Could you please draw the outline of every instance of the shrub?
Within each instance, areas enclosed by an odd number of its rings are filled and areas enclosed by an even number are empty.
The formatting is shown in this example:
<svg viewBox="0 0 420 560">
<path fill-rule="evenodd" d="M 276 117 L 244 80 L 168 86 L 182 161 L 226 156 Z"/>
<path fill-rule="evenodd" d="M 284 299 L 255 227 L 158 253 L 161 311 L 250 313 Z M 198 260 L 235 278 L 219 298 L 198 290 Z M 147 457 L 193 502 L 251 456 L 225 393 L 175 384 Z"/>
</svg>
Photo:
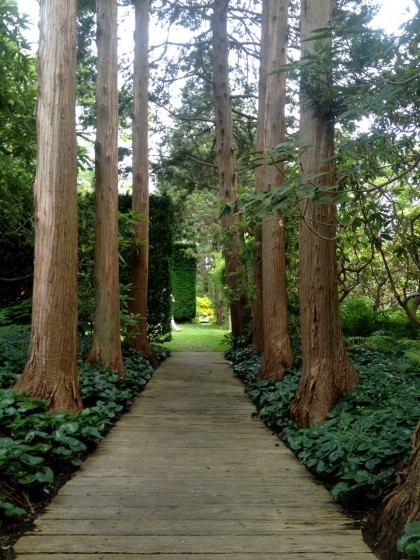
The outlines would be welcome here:
<svg viewBox="0 0 420 560">
<path fill-rule="evenodd" d="M 172 306 L 172 314 L 177 322 L 187 322 L 193 320 L 196 314 L 196 288 L 197 260 L 195 250 L 195 244 L 185 244 L 177 243 L 174 246 L 171 268 L 172 293 L 174 300 Z"/>
<path fill-rule="evenodd" d="M 150 247 L 148 293 L 148 333 L 150 342 L 161 343 L 170 341 L 172 337 L 171 332 L 171 294 L 172 290 L 171 283 L 171 261 L 173 249 L 174 207 L 170 197 L 165 194 L 160 195 L 152 194 L 150 198 L 150 214 L 149 243 Z"/>
<path fill-rule="evenodd" d="M 0 330 L 0 387 L 7 388 L 15 383 L 19 374 L 23 371 L 27 359 L 30 336 L 29 330 L 24 327 L 12 327 Z"/>
<path fill-rule="evenodd" d="M 341 316 L 343 332 L 345 336 L 366 336 L 377 330 L 377 317 L 374 311 L 371 303 L 368 298 L 352 298 L 344 301 L 344 302 L 341 306 Z"/>
</svg>

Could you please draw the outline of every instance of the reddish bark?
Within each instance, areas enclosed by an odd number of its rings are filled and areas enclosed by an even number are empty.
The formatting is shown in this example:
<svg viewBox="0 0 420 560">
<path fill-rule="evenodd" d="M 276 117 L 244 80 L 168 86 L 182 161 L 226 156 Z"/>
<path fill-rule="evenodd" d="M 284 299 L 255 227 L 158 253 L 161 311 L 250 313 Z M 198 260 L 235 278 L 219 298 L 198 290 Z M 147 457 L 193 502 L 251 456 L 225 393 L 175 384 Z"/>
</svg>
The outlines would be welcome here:
<svg viewBox="0 0 420 560">
<path fill-rule="evenodd" d="M 134 104 L 133 127 L 133 185 L 132 208 L 139 217 L 135 227 L 136 231 L 135 238 L 138 243 L 131 262 L 131 280 L 132 286 L 129 305 L 129 311 L 138 317 L 137 323 L 129 330 L 129 344 L 149 359 L 153 366 L 157 367 L 158 361 L 148 341 L 147 332 L 147 311 L 149 252 L 149 176 L 148 153 L 148 82 L 149 4 L 149 0 L 135 0 L 135 40 L 134 63 Z"/>
<path fill-rule="evenodd" d="M 227 205 L 233 206 L 236 199 L 236 189 L 237 183 L 236 164 L 233 140 L 233 130 L 228 65 L 229 42 L 227 30 L 227 16 L 228 0 L 215 0 L 213 4 L 212 33 L 212 56 L 214 88 L 213 88 L 215 111 L 216 144 L 220 199 Z M 241 240 L 237 226 L 238 217 L 231 212 L 223 214 L 221 221 L 226 234 L 224 246 L 226 277 L 229 290 L 229 296 L 232 331 L 232 335 L 236 338 L 246 334 L 250 321 L 250 315 L 248 303 L 241 293 L 239 278 L 239 273 L 241 266 L 239 251 Z"/>
<path fill-rule="evenodd" d="M 37 172 L 34 186 L 35 220 L 35 254 L 31 340 L 28 360 L 24 370 L 14 389 L 24 392 L 34 397 L 48 399 L 48 408 L 53 412 L 67 411 L 76 412 L 82 410 L 77 369 L 77 176 L 75 113 L 76 65 L 76 0 L 57 2 L 53 0 L 42 0 L 40 7 L 40 35 L 38 75 L 37 130 L 38 139 Z"/>
<path fill-rule="evenodd" d="M 288 333 L 288 324 L 286 280 L 285 233 L 285 219 L 272 211 L 262 221 L 262 269 L 264 334 L 263 359 L 257 379 L 265 379 L 272 377 L 281 380 L 284 376 L 286 368 L 293 364 L 293 354 Z M 263 14 L 263 20 L 267 27 L 262 33 L 269 39 L 261 42 L 266 51 L 261 57 L 265 65 L 265 89 L 262 108 L 263 114 L 261 136 L 261 150 L 268 150 L 285 141 L 286 72 L 278 72 L 287 62 L 288 8 L 288 0 L 268 0 L 266 7 L 267 15 Z M 284 164 L 281 160 L 274 164 L 271 159 L 267 158 L 263 175 L 257 188 L 268 192 L 284 182 Z"/>
<path fill-rule="evenodd" d="M 97 127 L 95 149 L 96 180 L 95 193 L 95 315 L 92 347 L 86 362 L 93 364 L 99 363 L 111 370 L 116 371 L 121 375 L 125 375 L 125 368 L 122 357 L 119 292 L 118 220 L 118 99 L 117 76 L 118 71 L 117 58 L 117 0 L 97 0 L 97 46 L 98 54 L 96 94 Z"/>
<path fill-rule="evenodd" d="M 303 427 L 310 426 L 325 419 L 331 409 L 340 400 L 356 385 L 359 379 L 347 355 L 342 334 L 339 310 L 336 247 L 336 218 L 332 192 L 331 203 L 322 204 L 310 198 L 301 197 L 300 244 L 300 268 L 299 291 L 303 368 L 301 384 L 291 410 L 292 417 Z M 309 98 L 302 89 L 301 103 L 300 132 L 303 138 L 300 155 L 300 166 L 302 175 L 321 174 L 311 181 L 304 187 L 331 187 L 335 185 L 334 144 L 334 124 L 330 115 L 317 105 L 318 99 Z M 317 42 L 309 39 L 313 38 L 312 30 L 328 27 L 332 20 L 332 0 L 322 0 L 316 3 L 308 0 L 301 0 L 301 39 L 305 54 L 314 55 Z M 329 85 L 328 75 L 318 71 L 312 76 L 314 88 L 319 90 L 319 98 L 326 95 Z"/>
</svg>

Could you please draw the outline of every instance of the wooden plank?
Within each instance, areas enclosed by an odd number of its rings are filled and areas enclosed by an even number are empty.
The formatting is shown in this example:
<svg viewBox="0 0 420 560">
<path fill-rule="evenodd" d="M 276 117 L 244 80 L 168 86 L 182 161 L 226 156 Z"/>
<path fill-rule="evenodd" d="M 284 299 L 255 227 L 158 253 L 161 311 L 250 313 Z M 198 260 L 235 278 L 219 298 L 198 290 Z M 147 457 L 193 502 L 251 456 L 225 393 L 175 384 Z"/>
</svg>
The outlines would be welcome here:
<svg viewBox="0 0 420 560">
<path fill-rule="evenodd" d="M 67 554 L 55 553 L 41 554 L 35 553 L 34 555 L 30 554 L 19 555 L 19 560 L 122 560 L 126 558 L 132 560 L 215 560 L 215 556 L 211 554 L 148 554 L 137 553 L 126 555 L 103 553 L 81 554 Z M 294 553 L 281 553 L 281 560 L 324 560 L 326 558 L 324 554 L 300 553 L 298 559 Z M 255 560 L 255 554 L 233 553 L 224 554 L 221 558 L 228 560 Z M 354 556 L 350 553 L 340 553 L 328 553 L 328 560 L 355 560 Z M 279 560 L 279 556 L 277 553 L 273 554 L 260 554 L 257 556 L 258 560 Z M 358 553 L 357 560 L 372 560 L 372 553 Z"/>
<path fill-rule="evenodd" d="M 151 520 L 146 518 L 114 519 L 62 520 L 59 524 L 55 518 L 44 518 L 36 523 L 33 534 L 41 533 L 45 535 L 139 535 L 188 535 L 195 536 L 226 535 L 275 535 L 281 538 L 288 534 L 298 533 L 302 535 L 314 531 L 327 538 L 331 529 L 330 519 L 321 523 L 316 520 L 301 519 L 297 520 L 268 520 L 264 521 L 248 520 L 208 520 L 204 515 L 204 519 L 190 519 L 187 524 L 184 519 L 177 518 L 169 520 L 155 519 Z M 346 538 L 348 530 L 351 529 L 351 524 L 343 519 L 336 522 L 334 526 L 337 532 L 342 531 L 343 538 Z"/>
<path fill-rule="evenodd" d="M 353 538 L 350 533 L 344 539 L 342 532 L 330 532 L 327 539 L 325 534 L 318 535 L 313 531 L 308 535 L 291 534 L 274 537 L 254 535 L 248 536 L 225 535 L 203 536 L 177 535 L 164 536 L 138 536 L 122 535 L 102 536 L 89 535 L 85 539 L 59 535 L 42 539 L 37 536 L 29 535 L 23 538 L 16 549 L 18 554 L 39 552 L 45 554 L 52 550 L 57 552 L 82 553 L 88 552 L 130 554 L 141 552 L 151 554 L 158 554 L 162 553 L 171 554 L 202 554 L 209 553 L 218 554 L 247 552 L 256 554 L 265 553 L 292 553 L 299 554 L 304 552 L 325 553 L 336 552 L 338 545 L 340 552 L 357 554 L 369 551 L 366 546 L 360 538 Z"/>
<path fill-rule="evenodd" d="M 92 505 L 88 506 L 76 506 L 56 507 L 56 503 L 49 507 L 41 519 L 72 520 L 97 520 L 118 518 L 122 520 L 127 519 L 145 519 L 172 520 L 181 519 L 188 522 L 195 519 L 220 520 L 253 520 L 257 522 L 261 520 L 287 520 L 300 522 L 302 520 L 317 521 L 321 524 L 326 520 L 330 521 L 332 526 L 343 521 L 351 523 L 351 519 L 343 516 L 338 508 L 322 510 L 318 506 L 312 507 L 308 505 L 307 507 L 268 508 L 264 505 L 254 505 L 251 510 L 245 509 L 241 506 L 235 506 L 224 507 L 219 505 L 190 508 L 160 506 L 155 508 L 145 507 L 135 507 L 124 505 L 99 508 Z"/>
<path fill-rule="evenodd" d="M 42 554 L 37 553 L 33 554 L 19 554 L 19 560 L 126 560 L 215 560 L 215 554 L 168 554 L 164 553 L 152 554 L 133 553 L 121 555 L 122 554 L 104 553 L 69 554 L 55 553 Z M 240 553 L 225 553 L 219 558 L 223 560 L 279 560 L 279 554 L 262 553 L 256 556 L 256 554 Z M 337 552 L 332 552 L 328 554 L 327 560 L 372 560 L 373 556 L 370 552 L 366 553 L 358 553 L 357 558 L 354 557 L 353 553 Z M 300 553 L 298 559 L 295 553 L 281 553 L 281 560 L 326 560 L 325 553 Z"/>
</svg>

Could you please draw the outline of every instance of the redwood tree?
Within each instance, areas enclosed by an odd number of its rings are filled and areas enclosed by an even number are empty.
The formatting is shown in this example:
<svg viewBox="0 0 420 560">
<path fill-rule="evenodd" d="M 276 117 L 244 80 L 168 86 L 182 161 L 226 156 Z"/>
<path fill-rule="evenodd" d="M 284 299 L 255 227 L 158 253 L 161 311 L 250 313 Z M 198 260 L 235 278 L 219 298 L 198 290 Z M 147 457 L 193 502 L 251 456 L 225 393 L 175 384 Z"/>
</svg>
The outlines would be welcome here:
<svg viewBox="0 0 420 560">
<path fill-rule="evenodd" d="M 286 282 L 285 233 L 285 218 L 272 211 L 262 220 L 262 268 L 264 336 L 263 345 L 263 359 L 258 378 L 263 379 L 271 377 L 282 379 L 286 368 L 293 364 L 293 354 L 288 333 Z M 258 110 L 263 112 L 263 117 L 259 121 L 261 125 L 259 146 L 261 150 L 267 150 L 285 141 L 285 133 L 286 73 L 278 71 L 283 68 L 287 61 L 288 9 L 288 0 L 265 0 L 264 4 L 263 23 L 267 26 L 262 28 L 262 46 L 267 51 L 262 53 L 261 59 L 265 65 L 263 71 L 265 75 L 262 98 L 262 105 Z M 264 162 L 264 173 L 258 176 L 257 189 L 267 192 L 284 182 L 284 163 L 280 161 L 272 162 L 268 156 Z"/>
<path fill-rule="evenodd" d="M 48 399 L 48 408 L 53 412 L 64 411 L 76 412 L 82 409 L 77 368 L 77 175 L 75 115 L 76 58 L 76 0 L 40 0 L 40 33 L 38 75 L 37 121 L 37 168 L 34 186 L 35 254 L 31 338 L 28 361 L 22 374 L 14 388 L 34 397 Z"/>
<path fill-rule="evenodd" d="M 212 25 L 212 56 L 213 78 L 213 94 L 215 113 L 216 143 L 219 191 L 219 196 L 223 204 L 233 207 L 236 197 L 237 178 L 235 154 L 233 140 L 233 132 L 228 63 L 229 51 L 229 41 L 227 29 L 227 16 L 229 0 L 214 0 L 213 4 Z M 232 328 L 232 333 L 235 338 L 245 334 L 249 320 L 248 306 L 245 298 L 240 295 L 239 280 L 240 261 L 239 256 L 239 251 L 241 240 L 237 225 L 237 218 L 232 211 L 223 213 L 221 221 L 226 234 L 224 245 L 225 268 L 228 287 Z"/>
<path fill-rule="evenodd" d="M 136 232 L 135 237 L 136 247 L 133 253 L 131 268 L 131 282 L 132 286 L 129 305 L 129 311 L 138 317 L 136 324 L 130 328 L 129 337 L 129 344 L 148 358 L 154 366 L 158 366 L 158 361 L 148 341 L 147 332 L 147 305 L 148 283 L 149 251 L 148 243 L 149 237 L 149 174 L 148 151 L 148 79 L 149 71 L 148 67 L 149 19 L 149 0 L 135 0 L 134 94 L 133 125 L 133 161 L 132 168 L 133 184 L 132 207 L 138 218 L 135 227 Z"/>
<path fill-rule="evenodd" d="M 292 417 L 302 426 L 310 426 L 325 419 L 331 408 L 357 384 L 358 377 L 347 355 L 341 329 L 338 295 L 336 249 L 336 219 L 333 193 L 324 194 L 325 188 L 330 189 L 335 185 L 334 144 L 334 123 L 326 102 L 330 88 L 330 72 L 328 66 L 328 49 L 331 39 L 318 30 L 328 28 L 332 22 L 332 0 L 301 0 L 301 34 L 303 67 L 301 81 L 300 114 L 300 133 L 303 138 L 300 153 L 300 169 L 302 178 L 312 176 L 306 182 L 303 190 L 321 189 L 323 196 L 329 196 L 330 200 L 319 200 L 302 196 L 300 204 L 301 215 L 300 224 L 300 268 L 299 291 L 303 370 L 300 388 L 291 409 Z M 322 56 L 322 63 L 313 67 L 314 60 Z"/>
<path fill-rule="evenodd" d="M 262 230 L 261 225 L 257 223 L 255 229 L 255 253 L 253 267 L 253 281 L 252 324 L 253 328 L 252 349 L 253 352 L 263 352 L 264 342 L 263 290 L 262 269 Z M 257 135 L 256 144 L 257 157 L 262 157 L 262 153 L 264 148 L 264 137 L 263 133 L 264 125 L 264 113 L 263 108 L 265 104 L 267 77 L 268 33 L 268 23 L 269 11 L 268 0 L 263 0 L 262 6 L 261 29 L 260 58 L 259 78 L 258 101 Z M 263 191 L 265 183 L 265 174 L 266 166 L 261 164 L 256 168 L 255 177 L 257 191 Z"/>
<path fill-rule="evenodd" d="M 118 71 L 117 58 L 117 0 L 97 0 L 97 40 L 98 62 L 96 85 L 96 102 L 97 124 L 95 151 L 95 231 L 95 315 L 92 347 L 87 361 L 91 363 L 101 363 L 107 368 L 125 374 L 121 345 L 119 289 L 118 222 L 118 99 L 117 76 Z"/>
</svg>

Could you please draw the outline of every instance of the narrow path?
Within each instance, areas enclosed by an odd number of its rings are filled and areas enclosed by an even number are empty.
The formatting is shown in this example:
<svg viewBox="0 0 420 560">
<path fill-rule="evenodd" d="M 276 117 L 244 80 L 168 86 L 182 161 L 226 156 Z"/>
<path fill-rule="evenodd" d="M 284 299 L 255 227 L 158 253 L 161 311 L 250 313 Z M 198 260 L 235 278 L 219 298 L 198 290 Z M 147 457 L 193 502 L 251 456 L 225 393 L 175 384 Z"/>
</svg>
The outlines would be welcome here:
<svg viewBox="0 0 420 560">
<path fill-rule="evenodd" d="M 176 353 L 162 365 L 128 414 L 123 417 L 71 481 L 63 487 L 46 512 L 37 522 L 34 531 L 21 538 L 15 546 L 18 559 L 23 560 L 219 560 L 366 560 L 374 558 L 358 531 L 333 502 L 326 490 L 315 482 L 299 462 L 260 421 L 252 419 L 253 406 L 244 394 L 241 382 L 234 377 L 221 353 Z"/>
</svg>

